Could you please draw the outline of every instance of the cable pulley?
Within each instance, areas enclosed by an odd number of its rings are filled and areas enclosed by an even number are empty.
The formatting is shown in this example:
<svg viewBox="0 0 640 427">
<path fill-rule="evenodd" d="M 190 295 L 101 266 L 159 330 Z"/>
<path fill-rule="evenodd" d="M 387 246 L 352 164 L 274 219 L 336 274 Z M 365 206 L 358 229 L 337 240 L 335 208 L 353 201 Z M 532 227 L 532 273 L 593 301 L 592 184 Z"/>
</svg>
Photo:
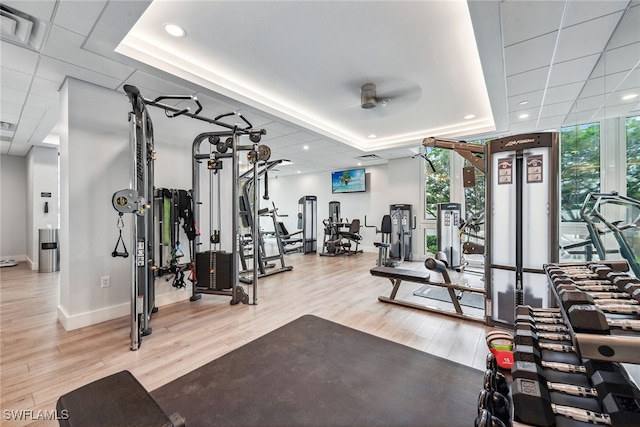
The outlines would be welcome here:
<svg viewBox="0 0 640 427">
<path fill-rule="evenodd" d="M 119 231 L 119 236 L 114 249 L 111 253 L 112 257 L 119 257 L 128 258 L 129 254 L 122 236 L 122 231 L 124 227 L 123 212 L 119 212 L 118 216 L 119 215 L 117 223 L 117 227 Z M 118 251 L 118 248 L 121 243 L 122 247 L 122 252 Z"/>
</svg>

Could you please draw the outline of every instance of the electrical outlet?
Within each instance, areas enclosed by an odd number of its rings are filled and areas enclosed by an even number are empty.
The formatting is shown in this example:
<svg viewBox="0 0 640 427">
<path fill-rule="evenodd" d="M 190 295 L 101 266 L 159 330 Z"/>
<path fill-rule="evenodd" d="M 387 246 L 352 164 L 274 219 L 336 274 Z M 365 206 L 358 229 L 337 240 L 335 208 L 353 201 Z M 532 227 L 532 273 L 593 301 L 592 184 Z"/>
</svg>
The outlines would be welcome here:
<svg viewBox="0 0 640 427">
<path fill-rule="evenodd" d="M 103 288 L 110 287 L 111 283 L 110 280 L 110 276 L 102 276 L 101 279 L 101 287 Z"/>
</svg>

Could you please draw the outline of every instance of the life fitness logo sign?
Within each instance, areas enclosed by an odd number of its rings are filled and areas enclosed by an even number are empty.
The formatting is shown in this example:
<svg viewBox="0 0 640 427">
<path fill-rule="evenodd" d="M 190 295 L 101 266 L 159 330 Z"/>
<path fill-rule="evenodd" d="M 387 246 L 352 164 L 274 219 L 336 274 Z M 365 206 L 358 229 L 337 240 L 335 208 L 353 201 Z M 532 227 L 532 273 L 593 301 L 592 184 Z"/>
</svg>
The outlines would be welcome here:
<svg viewBox="0 0 640 427">
<path fill-rule="evenodd" d="M 505 147 L 516 146 L 535 142 L 535 139 L 533 138 L 528 138 L 526 139 L 522 139 L 510 141 L 505 144 Z"/>
</svg>

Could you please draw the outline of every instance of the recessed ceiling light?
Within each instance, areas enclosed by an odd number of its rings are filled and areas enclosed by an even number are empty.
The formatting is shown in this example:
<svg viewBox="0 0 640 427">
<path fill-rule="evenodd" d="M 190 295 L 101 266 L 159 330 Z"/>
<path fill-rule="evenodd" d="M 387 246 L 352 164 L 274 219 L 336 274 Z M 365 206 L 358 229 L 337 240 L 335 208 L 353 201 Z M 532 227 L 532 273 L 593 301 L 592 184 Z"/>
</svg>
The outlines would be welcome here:
<svg viewBox="0 0 640 427">
<path fill-rule="evenodd" d="M 373 139 L 377 137 L 377 135 L 375 134 L 370 134 L 369 133 L 368 138 Z"/>
<path fill-rule="evenodd" d="M 529 114 L 525 113 L 520 115 L 519 114 L 519 119 L 524 119 L 529 117 Z"/>
<path fill-rule="evenodd" d="M 183 37 L 186 35 L 186 31 L 180 26 L 175 24 L 169 24 L 164 24 L 164 28 L 166 32 L 172 36 L 177 37 Z"/>
<path fill-rule="evenodd" d="M 471 114 L 464 116 L 464 119 L 467 120 L 475 118 L 475 115 Z"/>
<path fill-rule="evenodd" d="M 359 162 L 358 161 L 357 166 L 361 166 L 362 164 L 363 163 Z"/>
<path fill-rule="evenodd" d="M 308 145 L 304 145 L 303 148 L 304 150 L 308 150 L 309 148 L 309 146 Z"/>
<path fill-rule="evenodd" d="M 298 170 L 297 173 L 300 174 L 301 172 L 302 171 Z"/>
<path fill-rule="evenodd" d="M 639 96 L 637 95 L 639 94 L 629 94 L 624 96 L 623 95 L 622 100 L 628 100 L 633 99 Z"/>
<path fill-rule="evenodd" d="M 520 105 L 524 105 L 528 104 L 528 101 L 526 100 L 524 100 L 519 103 Z"/>
</svg>

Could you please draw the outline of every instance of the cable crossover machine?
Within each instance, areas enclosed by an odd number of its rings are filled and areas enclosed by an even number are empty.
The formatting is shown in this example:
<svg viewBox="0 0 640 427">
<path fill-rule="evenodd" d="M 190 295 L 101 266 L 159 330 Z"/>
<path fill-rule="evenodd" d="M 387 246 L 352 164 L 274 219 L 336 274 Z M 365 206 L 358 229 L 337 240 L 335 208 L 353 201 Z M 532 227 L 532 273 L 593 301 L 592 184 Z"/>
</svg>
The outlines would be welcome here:
<svg viewBox="0 0 640 427">
<path fill-rule="evenodd" d="M 154 208 L 154 163 L 155 157 L 153 125 L 146 106 L 162 108 L 168 118 L 184 116 L 210 123 L 224 130 L 200 133 L 194 140 L 192 146 L 193 161 L 191 194 L 193 215 L 193 223 L 184 225 L 197 231 L 189 236 L 190 261 L 184 268 L 190 269 L 190 279 L 193 283 L 191 301 L 199 300 L 202 293 L 231 296 L 231 304 L 250 303 L 248 294 L 239 284 L 238 254 L 239 248 L 238 220 L 240 213 L 238 204 L 239 152 L 244 151 L 253 169 L 254 179 L 257 180 L 259 162 L 266 162 L 270 157 L 271 149 L 259 143 L 266 130 L 253 128 L 252 124 L 241 114 L 234 112 L 220 115 L 212 119 L 199 115 L 203 108 L 197 97 L 176 95 L 161 96 L 152 100 L 144 98 L 137 87 L 125 84 L 124 90 L 133 108 L 129 114 L 130 148 L 132 162 L 130 187 L 113 193 L 112 204 L 119 215 L 118 226 L 120 235 L 112 256 L 127 258 L 129 254 L 122 238 L 122 216 L 126 213 L 133 214 L 131 230 L 134 253 L 132 257 L 131 320 L 131 350 L 136 350 L 141 346 L 142 337 L 151 334 L 150 315 L 158 310 L 155 306 L 155 280 L 162 268 L 155 263 L 154 220 L 157 215 Z M 222 160 L 232 160 L 232 252 L 227 258 L 229 262 L 226 284 L 222 285 L 215 280 L 199 280 L 196 274 L 200 236 L 198 228 L 200 217 L 199 208 L 201 204 L 200 192 L 199 165 L 206 161 L 209 172 L 216 172 L 222 169 Z M 254 246 L 253 292 L 252 304 L 256 304 L 258 248 Z M 197 107 L 193 113 L 191 107 L 181 108 L 165 103 L 167 101 L 192 101 Z M 208 141 L 214 149 L 205 154 L 199 152 L 202 141 Z M 243 123 L 230 124 L 220 120 L 229 117 L 239 118 Z M 219 229 L 211 233 L 210 242 L 219 244 Z M 255 191 L 253 207 L 258 217 L 257 191 Z M 240 137 L 250 138 L 250 144 L 240 145 Z M 256 227 L 254 239 L 258 240 L 258 231 Z M 215 269 L 207 271 L 215 277 Z M 117 249 L 122 244 L 122 250 Z"/>
</svg>

